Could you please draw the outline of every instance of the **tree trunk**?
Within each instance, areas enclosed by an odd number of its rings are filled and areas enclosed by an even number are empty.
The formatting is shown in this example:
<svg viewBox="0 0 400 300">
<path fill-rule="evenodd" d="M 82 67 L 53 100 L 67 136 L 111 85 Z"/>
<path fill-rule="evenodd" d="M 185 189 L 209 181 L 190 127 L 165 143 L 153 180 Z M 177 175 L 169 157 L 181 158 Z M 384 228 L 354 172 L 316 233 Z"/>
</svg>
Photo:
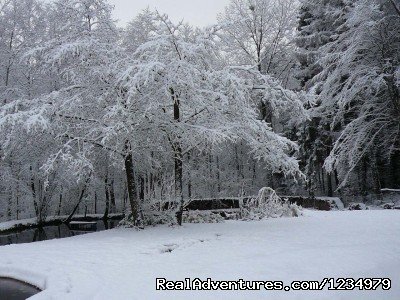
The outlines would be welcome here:
<svg viewBox="0 0 400 300">
<path fill-rule="evenodd" d="M 107 220 L 108 218 L 109 211 L 110 205 L 110 197 L 109 188 L 108 179 L 108 175 L 107 173 L 105 180 L 105 198 L 106 200 L 105 205 L 106 203 L 105 210 L 103 216 L 103 220 Z"/>
<path fill-rule="evenodd" d="M 178 135 L 177 141 L 173 143 L 174 158 L 175 188 L 175 194 L 176 200 L 180 201 L 178 213 L 176 213 L 177 223 L 182 226 L 183 211 L 184 207 L 183 190 L 183 158 L 182 149 L 181 145 L 179 141 L 180 137 Z M 170 88 L 170 91 L 173 102 L 174 114 L 174 121 L 178 123 L 180 122 L 180 102 L 178 97 L 177 97 L 173 88 Z"/>
<path fill-rule="evenodd" d="M 33 173 L 33 169 L 31 165 L 30 167 L 31 177 L 30 186 L 32 193 L 34 207 L 35 213 L 39 223 L 41 222 L 39 208 L 37 200 L 37 195 L 36 190 L 35 181 Z"/>
<path fill-rule="evenodd" d="M 333 197 L 333 189 L 332 182 L 331 173 L 327 173 L 327 183 L 328 193 L 328 197 Z"/>
<path fill-rule="evenodd" d="M 221 194 L 221 184 L 220 173 L 220 169 L 219 158 L 217 154 L 216 156 L 216 165 L 217 169 L 216 171 L 217 183 L 217 187 L 218 197 L 222 196 L 221 195 L 220 192 Z"/>
<path fill-rule="evenodd" d="M 123 201 L 123 211 L 125 214 L 126 210 L 126 204 L 128 201 L 128 190 L 126 185 L 124 186 Z"/>
<path fill-rule="evenodd" d="M 188 198 L 191 199 L 192 197 L 192 188 L 191 175 L 191 171 L 192 170 L 188 169 L 187 176 L 188 177 L 187 182 L 188 194 Z M 188 165 L 189 166 L 190 166 L 190 162 L 191 158 L 190 150 L 187 155 Z"/>
<path fill-rule="evenodd" d="M 12 192 L 12 188 L 10 188 L 9 196 L 8 198 L 7 215 L 7 221 L 11 221 L 12 219 L 12 198 L 13 194 Z"/>
<path fill-rule="evenodd" d="M 69 224 L 72 220 L 72 219 L 79 207 L 79 206 L 81 203 L 85 194 L 85 192 L 91 178 L 91 174 L 90 174 L 87 179 L 84 186 L 81 191 L 78 201 L 75 206 L 73 210 L 66 220 L 63 222 Z"/>
<path fill-rule="evenodd" d="M 142 202 L 144 201 L 145 191 L 145 180 L 143 176 L 141 176 L 143 175 L 139 176 L 140 187 L 139 196 L 140 201 Z"/>
<path fill-rule="evenodd" d="M 59 197 L 59 202 L 58 206 L 57 215 L 59 216 L 61 215 L 62 201 L 63 195 L 61 190 Z"/>
<path fill-rule="evenodd" d="M 183 159 L 181 146 L 180 148 L 179 144 L 178 143 L 175 147 L 175 156 L 174 161 L 175 169 L 174 167 L 175 173 L 175 195 L 176 199 L 180 201 L 179 209 L 176 215 L 178 224 L 182 226 L 183 211 L 184 207 L 183 192 L 182 186 L 183 188 L 183 180 L 182 176 L 183 170 L 183 164 L 182 159 Z"/>
<path fill-rule="evenodd" d="M 365 203 L 367 200 L 367 195 L 369 191 L 368 184 L 367 186 L 368 167 L 367 163 L 366 158 L 363 158 L 362 163 L 362 180 L 361 184 L 362 184 L 361 188 L 363 200 Z"/>
<path fill-rule="evenodd" d="M 112 179 L 109 185 L 110 203 L 110 211 L 111 213 L 115 213 L 116 211 L 116 203 L 114 187 L 114 179 Z"/>
<path fill-rule="evenodd" d="M 215 198 L 215 181 L 213 177 L 213 159 L 212 154 L 209 154 L 208 157 L 208 172 L 209 172 L 208 176 L 209 184 L 208 183 L 209 189 L 209 197 L 211 198 Z M 211 153 L 212 149 L 210 146 L 210 151 Z"/>
<path fill-rule="evenodd" d="M 133 157 L 132 154 L 129 143 L 127 141 L 127 145 L 128 153 L 125 158 L 125 167 L 127 182 L 127 187 L 129 199 L 129 201 L 131 209 L 132 220 L 135 226 L 140 225 L 138 224 L 142 221 L 140 220 L 139 219 L 139 203 L 137 197 L 136 185 L 134 175 Z"/>
<path fill-rule="evenodd" d="M 94 214 L 97 214 L 97 194 L 95 190 L 94 199 Z"/>
</svg>

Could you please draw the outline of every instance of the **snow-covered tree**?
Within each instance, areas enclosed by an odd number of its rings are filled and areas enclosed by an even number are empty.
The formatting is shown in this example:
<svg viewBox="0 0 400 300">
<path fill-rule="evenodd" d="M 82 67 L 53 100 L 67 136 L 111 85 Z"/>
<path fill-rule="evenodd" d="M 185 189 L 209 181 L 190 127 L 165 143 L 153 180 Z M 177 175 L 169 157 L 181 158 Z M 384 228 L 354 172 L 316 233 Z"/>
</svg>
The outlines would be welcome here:
<svg viewBox="0 0 400 300">
<path fill-rule="evenodd" d="M 302 0 L 300 6 L 300 11 L 298 33 L 296 38 L 297 50 L 297 57 L 300 64 L 300 69 L 297 73 L 298 78 L 304 91 L 308 92 L 309 96 L 305 106 L 309 110 L 310 118 L 298 130 L 299 134 L 300 154 L 301 160 L 308 178 L 308 190 L 312 195 L 316 192 L 326 194 L 332 197 L 337 177 L 332 174 L 325 172 L 323 168 L 324 161 L 331 151 L 334 140 L 334 136 L 330 126 L 332 117 L 335 112 L 334 106 L 330 110 L 325 110 L 327 99 L 319 96 L 321 92 L 320 84 L 325 81 L 322 74 L 323 68 L 322 64 L 320 60 L 327 55 L 327 51 L 324 46 L 336 40 L 340 35 L 344 29 L 343 23 L 345 22 L 348 3 L 342 0 L 326 1 Z"/>
<path fill-rule="evenodd" d="M 326 71 L 322 74 L 326 79 L 321 86 L 321 98 L 328 99 L 326 111 L 336 107 L 335 116 L 332 121 L 331 128 L 339 126 L 343 128 L 325 165 L 329 171 L 338 170 L 342 181 L 341 187 L 349 183 L 348 180 L 354 170 L 368 161 L 373 174 L 375 189 L 379 189 L 381 185 L 389 184 L 393 186 L 400 186 L 398 169 L 399 163 L 400 91 L 399 77 L 400 59 L 400 17 L 396 1 L 366 0 L 359 0 L 354 3 L 354 8 L 349 11 L 347 20 L 345 24 L 346 28 L 338 39 L 326 45 L 328 55 L 320 61 Z M 389 172 L 384 172 L 381 177 L 376 167 L 377 158 L 387 162 L 382 165 L 390 166 Z M 367 175 L 364 170 L 364 182 Z"/>
<path fill-rule="evenodd" d="M 28 49 L 37 45 L 43 41 L 46 27 L 45 16 L 45 9 L 43 4 L 35 0 L 14 0 L 10 1 L 2 1 L 0 4 L 0 97 L 0 105 L 8 103 L 17 98 L 25 96 L 33 98 L 40 88 L 36 85 L 37 81 L 35 71 L 34 62 L 28 61 L 21 62 L 21 55 Z"/>
<path fill-rule="evenodd" d="M 180 224 L 183 207 L 183 156 L 193 149 L 201 151 L 208 145 L 219 145 L 225 142 L 234 142 L 242 140 L 248 144 L 255 157 L 265 160 L 273 170 L 293 175 L 299 172 L 296 160 L 287 155 L 289 150 L 296 148 L 295 144 L 273 132 L 267 123 L 258 121 L 256 112 L 251 100 L 255 93 L 271 103 L 277 113 L 289 105 L 300 107 L 295 94 L 285 90 L 275 81 L 268 76 L 264 76 L 252 67 L 233 67 L 219 68 L 217 63 L 219 55 L 215 41 L 215 30 L 211 29 L 194 36 L 185 34 L 185 27 L 181 24 L 173 25 L 166 16 L 156 15 L 157 35 L 148 42 L 140 46 L 129 61 L 122 64 L 130 66 L 119 77 L 119 90 L 124 91 L 119 100 L 111 110 L 108 119 L 129 132 L 129 144 L 136 154 L 135 147 L 159 143 L 159 151 L 168 151 L 174 160 L 175 188 L 175 196 L 181 203 L 178 212 L 178 220 Z"/>
<path fill-rule="evenodd" d="M 295 65 L 293 38 L 295 33 L 298 1 L 286 0 L 282 1 L 270 0 L 256 0 L 252 1 L 232 0 L 225 9 L 225 12 L 219 15 L 219 24 L 222 28 L 222 32 L 221 37 L 228 60 L 233 64 L 237 64 L 256 65 L 259 71 L 265 74 L 269 74 L 287 84 L 294 86 L 293 77 L 291 74 Z"/>
<path fill-rule="evenodd" d="M 91 124 L 96 117 L 95 104 L 110 85 L 108 67 L 114 57 L 115 43 L 118 37 L 111 16 L 111 7 L 103 1 L 58 1 L 48 7 L 46 31 L 49 35 L 48 39 L 25 50 L 20 61 L 34 62 L 36 70 L 43 77 L 35 76 L 46 80 L 41 81 L 42 87 L 47 87 L 33 97 L 24 94 L 14 101 L 2 106 L 0 123 L 4 159 L 18 158 L 19 162 L 23 158 L 29 173 L 33 200 L 37 218 L 41 221 L 46 217 L 41 211 L 47 209 L 56 189 L 62 190 L 62 185 L 68 185 L 68 182 L 62 182 L 61 178 L 69 178 L 64 174 L 69 172 L 77 176 L 73 180 L 85 186 L 92 167 L 91 155 L 94 147 L 83 142 L 81 132 L 91 130 Z M 39 203 L 43 203 L 43 209 L 38 209 Z M 84 120 L 87 115 L 93 118 Z M 85 121 L 78 124 L 77 120 Z M 37 81 L 36 85 L 41 86 Z"/>
</svg>

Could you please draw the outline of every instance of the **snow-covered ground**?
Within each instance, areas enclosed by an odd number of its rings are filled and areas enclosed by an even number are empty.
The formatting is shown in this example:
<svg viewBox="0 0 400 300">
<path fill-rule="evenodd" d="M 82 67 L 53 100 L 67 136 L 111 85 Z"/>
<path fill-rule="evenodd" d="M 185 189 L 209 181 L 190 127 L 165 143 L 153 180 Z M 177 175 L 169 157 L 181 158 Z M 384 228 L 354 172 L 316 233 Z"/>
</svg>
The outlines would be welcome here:
<svg viewBox="0 0 400 300">
<path fill-rule="evenodd" d="M 45 290 L 31 299 L 264 299 L 400 299 L 400 211 L 386 210 L 367 211 L 341 211 L 327 212 L 305 211 L 305 216 L 300 218 L 271 219 L 259 222 L 247 222 L 231 221 L 219 224 L 187 224 L 180 228 L 159 227 L 138 231 L 131 229 L 117 229 L 65 239 L 0 247 L 0 276 L 8 276 L 34 284 Z M 170 280 L 183 280 L 187 278 L 195 278 L 219 280 L 283 280 L 287 286 L 293 280 L 320 280 L 324 278 L 353 277 L 380 277 L 391 278 L 393 288 L 389 291 L 326 291 L 281 292 L 275 291 L 241 292 L 218 291 L 214 292 L 184 291 L 156 291 L 156 277 L 164 277 Z"/>
</svg>

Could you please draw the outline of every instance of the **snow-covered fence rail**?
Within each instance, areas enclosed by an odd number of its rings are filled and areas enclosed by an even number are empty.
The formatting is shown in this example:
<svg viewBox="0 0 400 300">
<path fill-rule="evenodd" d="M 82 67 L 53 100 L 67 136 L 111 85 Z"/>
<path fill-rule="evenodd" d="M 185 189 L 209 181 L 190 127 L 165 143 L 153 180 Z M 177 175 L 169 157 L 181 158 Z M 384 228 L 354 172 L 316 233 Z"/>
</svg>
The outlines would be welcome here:
<svg viewBox="0 0 400 300">
<path fill-rule="evenodd" d="M 381 193 L 384 195 L 400 195 L 400 189 L 393 189 L 387 188 L 383 188 L 382 190 L 381 188 Z"/>
</svg>

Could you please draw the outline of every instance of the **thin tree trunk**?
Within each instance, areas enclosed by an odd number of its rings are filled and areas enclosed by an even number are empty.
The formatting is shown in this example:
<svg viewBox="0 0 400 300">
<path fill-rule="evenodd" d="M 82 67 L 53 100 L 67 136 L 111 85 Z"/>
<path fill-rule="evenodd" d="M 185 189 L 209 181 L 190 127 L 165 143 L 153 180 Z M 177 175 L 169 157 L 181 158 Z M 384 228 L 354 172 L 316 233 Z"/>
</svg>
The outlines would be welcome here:
<svg viewBox="0 0 400 300">
<path fill-rule="evenodd" d="M 61 215 L 62 199 L 63 197 L 62 190 L 59 196 L 59 202 L 58 206 L 57 215 L 59 216 Z"/>
<path fill-rule="evenodd" d="M 12 198 L 13 194 L 11 186 L 10 188 L 9 197 L 8 197 L 7 214 L 7 221 L 13 220 L 12 219 Z"/>
<path fill-rule="evenodd" d="M 332 182 L 331 173 L 327 173 L 327 181 L 328 193 L 328 197 L 333 197 L 333 191 Z"/>
<path fill-rule="evenodd" d="M 221 189 L 220 169 L 219 158 L 217 154 L 216 159 L 216 163 L 217 171 L 216 169 L 217 181 L 217 186 L 218 196 L 222 196 L 220 195 Z"/>
<path fill-rule="evenodd" d="M 85 185 L 82 189 L 81 193 L 80 193 L 78 201 L 75 206 L 74 208 L 68 217 L 68 218 L 63 222 L 67 224 L 71 223 L 72 219 L 73 218 L 81 203 L 84 195 L 85 195 L 86 187 L 86 183 Z"/>
<path fill-rule="evenodd" d="M 235 143 L 234 149 L 235 147 L 235 158 L 236 164 L 237 176 L 238 182 L 241 176 L 241 171 L 239 158 L 237 145 Z"/>
<path fill-rule="evenodd" d="M 5 83 L 5 87 L 7 88 L 9 84 L 9 80 L 11 68 L 12 62 L 10 56 L 8 63 L 7 68 L 6 66 Z M 14 37 L 14 33 L 15 27 L 14 29 L 11 33 L 11 35 L 9 43 L 9 50 L 11 56 L 12 50 Z M 3 103 L 6 104 L 7 102 L 7 98 L 4 98 Z"/>
<path fill-rule="evenodd" d="M 215 193 L 215 181 L 213 177 L 213 158 L 212 154 L 209 154 L 208 157 L 208 163 L 209 175 L 208 173 L 209 181 L 209 192 L 210 198 L 212 198 L 216 196 Z M 211 153 L 212 149 L 210 146 L 210 151 Z"/>
<path fill-rule="evenodd" d="M 79 207 L 79 206 L 81 203 L 85 194 L 87 187 L 91 178 L 91 174 L 90 174 L 87 179 L 84 186 L 81 191 L 78 201 L 75 206 L 73 210 L 66 220 L 63 222 L 69 224 L 72 220 L 72 219 Z"/>
<path fill-rule="evenodd" d="M 16 202 L 16 219 L 19 220 L 19 196 L 18 191 L 17 189 Z"/>
<path fill-rule="evenodd" d="M 97 199 L 98 201 L 97 197 L 97 193 L 95 190 L 94 198 L 94 202 L 95 200 L 94 205 L 94 214 L 97 214 Z"/>
<path fill-rule="evenodd" d="M 125 214 L 126 210 L 126 204 L 128 200 L 128 190 L 126 185 L 124 186 L 123 201 L 123 211 Z"/>
<path fill-rule="evenodd" d="M 116 201 L 115 196 L 114 183 L 114 179 L 112 179 L 109 186 L 110 202 L 110 211 L 111 213 L 115 213 L 116 211 Z"/>
<path fill-rule="evenodd" d="M 110 207 L 110 198 L 109 187 L 108 178 L 108 174 L 107 172 L 105 179 L 104 185 L 105 189 L 105 201 L 106 199 L 105 205 L 106 203 L 105 210 L 103 216 L 103 220 L 107 220 L 108 218 L 109 211 Z"/>
<path fill-rule="evenodd" d="M 37 218 L 40 223 L 41 219 L 40 221 L 40 214 L 37 199 L 37 195 L 36 191 L 35 180 L 33 174 L 33 170 L 32 166 L 30 166 L 31 176 L 30 189 L 31 187 L 33 201 L 35 213 Z"/>
<path fill-rule="evenodd" d="M 188 179 L 187 185 L 188 189 L 188 198 L 191 199 L 192 197 L 192 188 L 191 175 L 191 171 L 192 170 L 188 169 L 188 175 L 187 173 Z M 190 163 L 191 158 L 190 152 L 190 150 L 187 155 L 188 161 L 188 166 L 192 165 Z"/>
<path fill-rule="evenodd" d="M 142 202 L 144 201 L 145 191 L 145 180 L 143 176 L 141 176 L 143 175 L 139 176 L 140 187 L 139 196 L 140 201 Z"/>
</svg>

